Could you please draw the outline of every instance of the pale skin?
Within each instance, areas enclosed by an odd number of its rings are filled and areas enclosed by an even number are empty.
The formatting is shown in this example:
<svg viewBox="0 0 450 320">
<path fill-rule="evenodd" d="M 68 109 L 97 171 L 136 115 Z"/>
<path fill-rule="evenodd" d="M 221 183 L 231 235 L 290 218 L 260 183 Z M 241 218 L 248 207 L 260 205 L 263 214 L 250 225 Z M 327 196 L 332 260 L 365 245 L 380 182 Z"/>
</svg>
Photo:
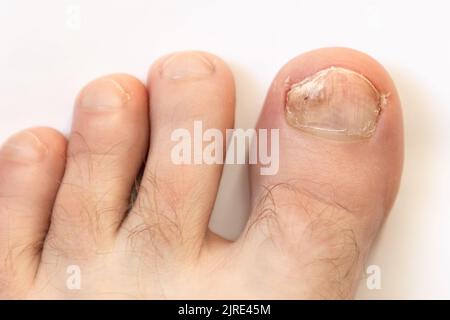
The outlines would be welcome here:
<svg viewBox="0 0 450 320">
<path fill-rule="evenodd" d="M 403 157 L 403 134 L 400 102 L 393 82 L 383 67 L 365 54 L 350 49 L 328 48 L 305 53 L 288 62 L 276 76 L 268 93 L 256 128 L 280 128 L 280 169 L 276 175 L 262 176 L 258 164 L 250 167 L 251 203 L 252 209 L 247 227 L 237 241 L 227 241 L 207 229 L 219 185 L 222 165 L 175 165 L 170 160 L 170 133 L 177 128 L 192 128 L 193 120 L 201 120 L 205 127 L 223 130 L 233 127 L 235 102 L 234 80 L 231 71 L 220 58 L 205 52 L 185 52 L 163 57 L 152 65 L 147 86 L 129 75 L 115 74 L 97 79 L 82 89 L 75 103 L 72 131 L 68 138 L 50 128 L 30 128 L 11 137 L 0 151 L 0 298 L 29 299 L 115 299 L 119 298 L 132 299 L 266 299 L 352 298 L 372 244 L 394 202 L 400 180 Z M 294 128 L 287 123 L 284 114 L 287 84 L 300 81 L 309 75 L 333 65 L 347 68 L 364 75 L 381 92 L 388 94 L 387 106 L 383 108 L 372 136 L 356 141 L 340 141 L 317 136 Z M 190 54 L 205 60 L 212 71 L 174 76 L 173 68 L 180 70 L 180 61 L 191 61 Z M 68 266 L 80 266 L 82 283 L 79 291 L 67 288 Z M 137 196 L 130 197 L 137 185 Z M 144 167 L 141 180 L 136 178 Z"/>
</svg>

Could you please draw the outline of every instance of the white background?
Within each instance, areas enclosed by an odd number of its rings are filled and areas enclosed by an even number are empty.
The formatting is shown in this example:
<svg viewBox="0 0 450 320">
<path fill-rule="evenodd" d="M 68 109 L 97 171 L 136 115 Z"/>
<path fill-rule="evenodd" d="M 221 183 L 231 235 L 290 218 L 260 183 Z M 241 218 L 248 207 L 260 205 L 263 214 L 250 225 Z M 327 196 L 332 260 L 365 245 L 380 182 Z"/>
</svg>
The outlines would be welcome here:
<svg viewBox="0 0 450 320">
<path fill-rule="evenodd" d="M 12 133 L 27 126 L 46 125 L 68 132 L 73 99 L 80 87 L 97 76 L 118 71 L 130 73 L 144 80 L 149 66 L 158 56 L 175 50 L 198 49 L 210 51 L 219 55 L 229 63 L 235 75 L 237 86 L 237 127 L 248 128 L 254 125 L 270 82 L 280 67 L 291 58 L 302 52 L 324 46 L 348 46 L 364 51 L 379 60 L 390 72 L 397 85 L 403 103 L 406 132 L 406 159 L 403 180 L 398 200 L 377 242 L 369 263 L 381 266 L 383 289 L 370 291 L 362 284 L 357 298 L 450 298 L 450 91 L 450 42 L 447 37 L 450 27 L 448 1 L 216 1 L 208 0 L 202 1 L 60 0 L 46 1 L 0 0 L 0 142 Z M 247 176 L 244 167 L 227 167 L 212 223 L 213 229 L 230 238 L 237 236 L 246 217 Z M 78 27 L 76 12 L 80 12 L 80 23 Z"/>
</svg>

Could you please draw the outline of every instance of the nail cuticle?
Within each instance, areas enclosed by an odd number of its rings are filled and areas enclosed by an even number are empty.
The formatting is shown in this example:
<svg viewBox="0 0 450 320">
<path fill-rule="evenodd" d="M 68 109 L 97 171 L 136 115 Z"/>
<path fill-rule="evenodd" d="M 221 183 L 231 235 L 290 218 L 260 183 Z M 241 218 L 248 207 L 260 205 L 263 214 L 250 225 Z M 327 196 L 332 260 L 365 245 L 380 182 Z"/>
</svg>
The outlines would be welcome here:
<svg viewBox="0 0 450 320">
<path fill-rule="evenodd" d="M 0 154 L 0 158 L 10 160 L 15 162 L 27 164 L 33 162 L 39 162 L 43 160 L 48 152 L 48 148 L 43 144 L 37 136 L 30 132 L 24 132 L 11 138 L 1 147 Z"/>
<path fill-rule="evenodd" d="M 124 107 L 131 99 L 131 95 L 116 81 L 112 79 L 101 79 L 85 88 L 82 92 L 79 98 L 79 107 L 86 111 L 109 111 Z"/>
<path fill-rule="evenodd" d="M 160 74 L 162 78 L 174 80 L 189 80 L 202 79 L 208 77 L 215 72 L 215 64 L 202 54 L 195 52 L 179 52 L 181 53 L 176 53 L 168 57 L 163 63 L 160 70 Z"/>
</svg>

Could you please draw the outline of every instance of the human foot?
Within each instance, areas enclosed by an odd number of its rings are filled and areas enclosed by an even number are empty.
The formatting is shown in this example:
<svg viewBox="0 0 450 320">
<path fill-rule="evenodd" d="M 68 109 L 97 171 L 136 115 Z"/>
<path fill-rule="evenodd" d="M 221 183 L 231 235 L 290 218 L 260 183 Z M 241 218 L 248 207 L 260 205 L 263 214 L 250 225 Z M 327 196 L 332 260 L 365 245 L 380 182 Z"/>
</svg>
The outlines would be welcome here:
<svg viewBox="0 0 450 320">
<path fill-rule="evenodd" d="M 261 164 L 251 167 L 252 211 L 248 224 L 238 241 L 229 242 L 207 230 L 209 216 L 214 204 L 222 168 L 220 164 L 174 164 L 170 156 L 174 143 L 170 138 L 175 129 L 186 128 L 192 133 L 194 121 L 201 121 L 204 129 L 215 128 L 223 132 L 234 125 L 234 86 L 231 72 L 219 58 L 205 53 L 178 53 L 158 60 L 150 70 L 148 90 L 136 79 L 125 75 L 113 75 L 96 80 L 83 89 L 76 102 L 72 131 L 68 144 L 63 136 L 48 128 L 35 128 L 19 133 L 7 141 L 0 152 L 0 298 L 141 298 L 148 299 L 169 298 L 347 298 L 352 296 L 370 246 L 396 195 L 402 164 L 402 126 L 400 105 L 393 83 L 382 67 L 366 55 L 347 49 L 322 49 L 296 57 L 282 69 L 273 82 L 257 127 L 261 129 L 279 129 L 279 171 L 274 175 L 261 175 Z M 136 197 L 131 195 L 144 162 L 145 166 Z M 311 82 L 325 84 L 322 90 L 311 92 Z"/>
</svg>

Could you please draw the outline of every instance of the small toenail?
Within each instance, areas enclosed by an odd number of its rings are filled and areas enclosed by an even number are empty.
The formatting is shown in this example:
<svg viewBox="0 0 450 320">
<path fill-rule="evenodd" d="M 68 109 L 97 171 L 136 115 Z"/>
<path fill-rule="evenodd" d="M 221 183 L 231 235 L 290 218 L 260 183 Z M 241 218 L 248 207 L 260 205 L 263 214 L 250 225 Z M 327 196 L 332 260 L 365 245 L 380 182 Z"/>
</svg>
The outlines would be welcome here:
<svg viewBox="0 0 450 320">
<path fill-rule="evenodd" d="M 379 115 L 387 100 L 387 95 L 379 93 L 373 84 L 363 75 L 341 67 L 331 67 L 318 72 L 298 83 L 291 86 L 287 96 L 285 112 L 287 121 L 291 126 L 313 134 L 332 139 L 358 139 L 370 137 L 375 131 Z"/>
<path fill-rule="evenodd" d="M 97 110 L 108 110 L 112 108 L 119 108 L 124 106 L 130 98 L 129 94 L 118 82 L 110 78 L 106 78 L 95 81 L 86 87 L 84 89 L 81 94 L 79 102 L 79 106 L 83 108 L 87 108 Z"/>
<path fill-rule="evenodd" d="M 24 163 L 37 162 L 43 160 L 48 151 L 46 146 L 41 142 L 37 136 L 30 132 L 27 131 L 22 133 L 17 134 L 8 139 L 2 147 L 0 151 L 0 157 L 6 159 L 12 160 L 18 162 Z"/>
<path fill-rule="evenodd" d="M 163 77 L 177 80 L 178 79 L 182 80 L 185 79 L 197 79 L 206 77 L 213 73 L 215 69 L 214 65 L 208 58 L 201 54 L 196 52 L 182 52 L 174 54 L 167 59 L 162 65 L 161 74 Z"/>
</svg>

